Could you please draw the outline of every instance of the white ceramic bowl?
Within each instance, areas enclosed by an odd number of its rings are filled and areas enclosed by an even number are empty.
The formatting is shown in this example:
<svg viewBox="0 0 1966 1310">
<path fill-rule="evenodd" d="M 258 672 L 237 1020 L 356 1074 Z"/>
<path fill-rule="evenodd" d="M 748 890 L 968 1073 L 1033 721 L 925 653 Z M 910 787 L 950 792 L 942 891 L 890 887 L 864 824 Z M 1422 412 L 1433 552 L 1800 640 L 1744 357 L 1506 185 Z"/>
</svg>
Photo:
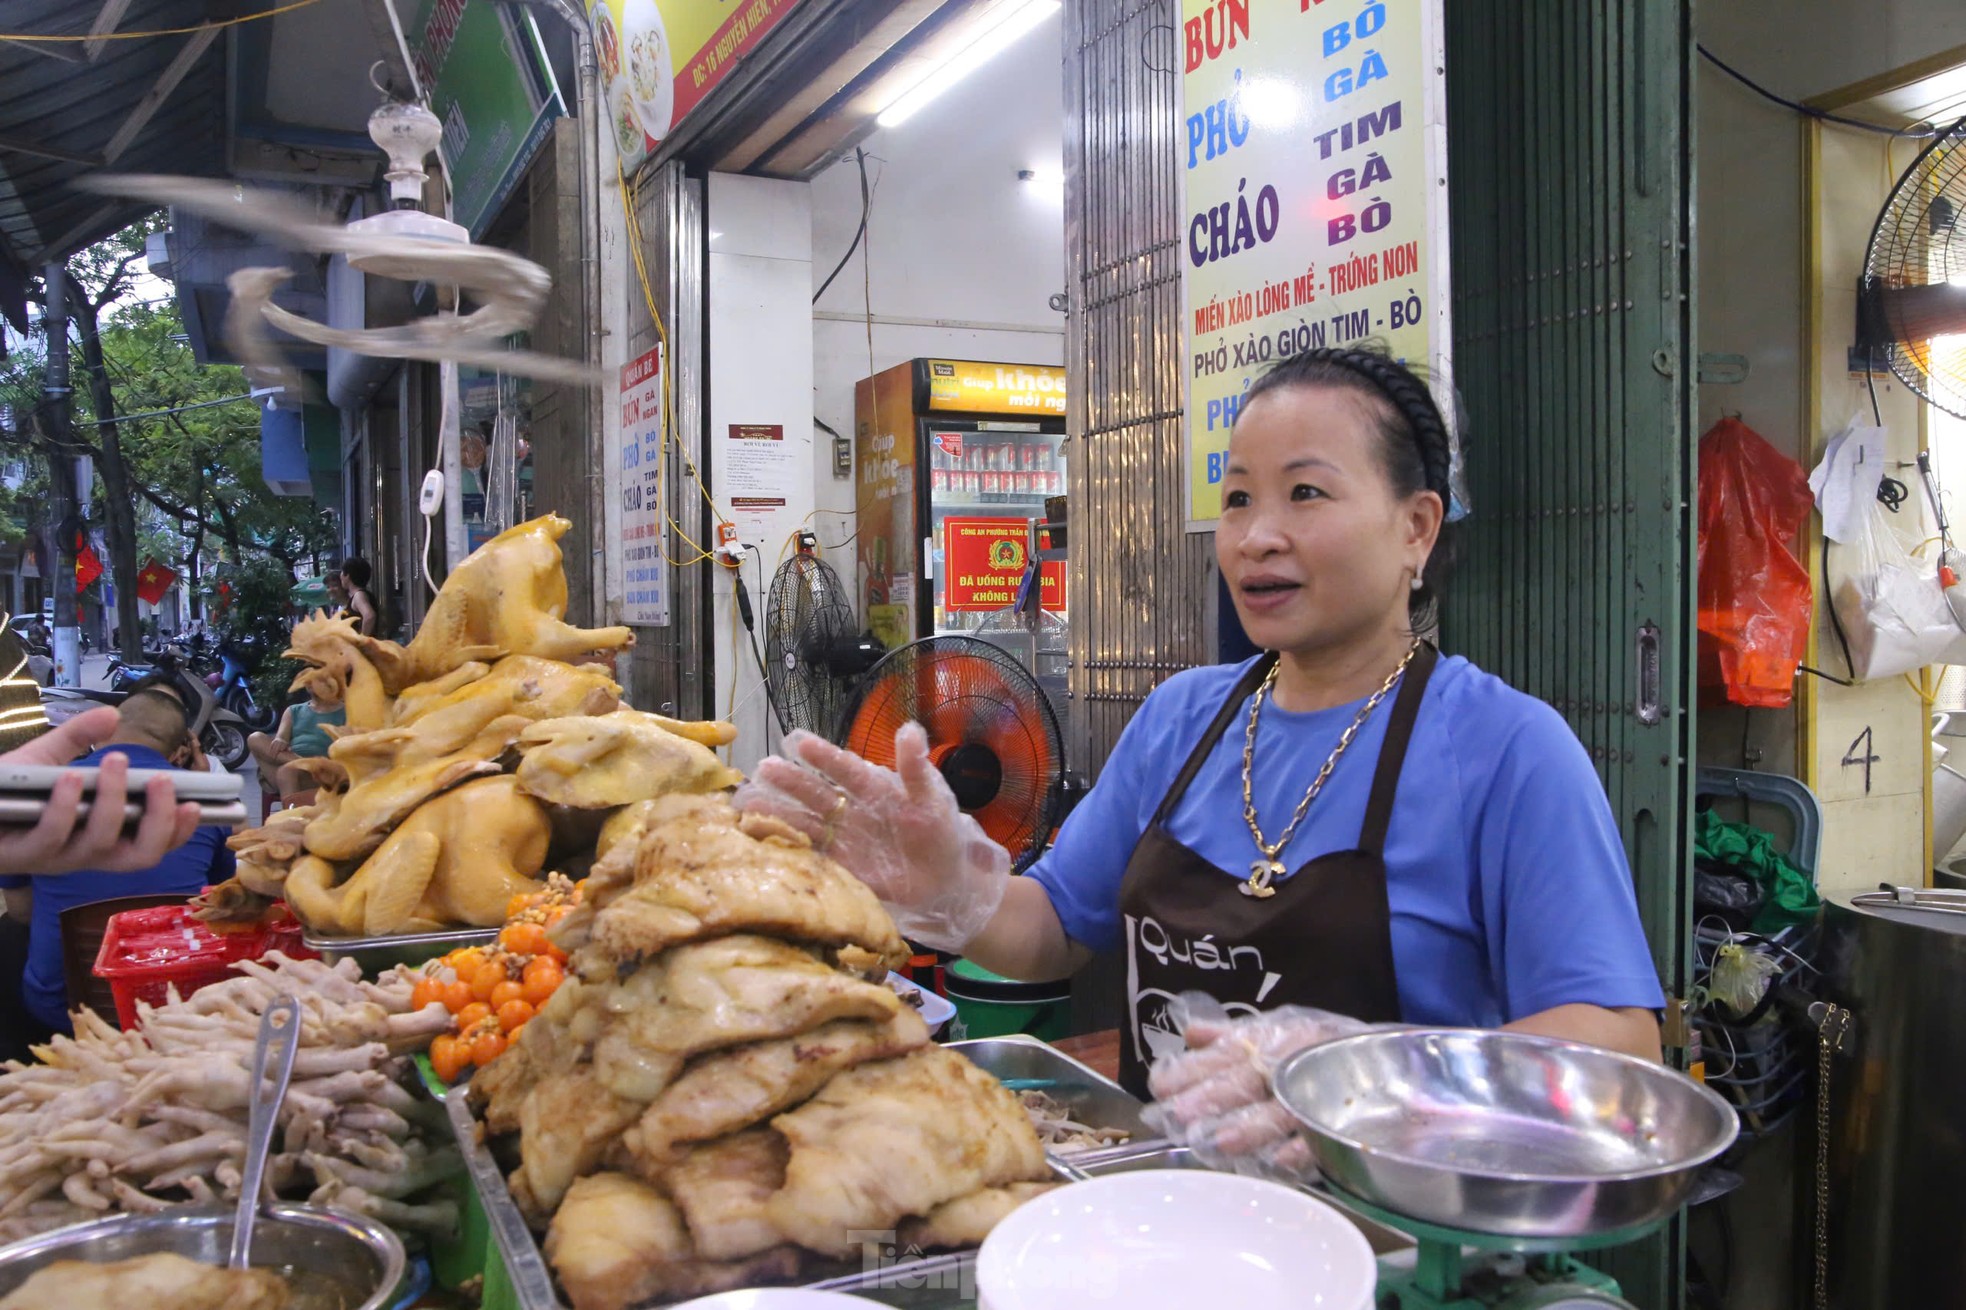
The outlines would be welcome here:
<svg viewBox="0 0 1966 1310">
<path fill-rule="evenodd" d="M 980 1250 L 977 1271 L 980 1310 L 1087 1310 L 1111 1306 L 1134 1310 L 1204 1306 L 1287 1306 L 1308 1310 L 1371 1310 L 1376 1282 L 1375 1258 L 1363 1234 L 1333 1206 L 1300 1191 L 1260 1180 L 1200 1170 L 1148 1170 L 1118 1174 L 1056 1189 L 1023 1205 L 996 1226 Z"/>
<path fill-rule="evenodd" d="M 870 1307 L 878 1307 L 880 1303 L 842 1293 L 801 1288 L 766 1288 L 727 1292 L 698 1299 L 676 1306 L 671 1310 L 866 1310 Z"/>
</svg>

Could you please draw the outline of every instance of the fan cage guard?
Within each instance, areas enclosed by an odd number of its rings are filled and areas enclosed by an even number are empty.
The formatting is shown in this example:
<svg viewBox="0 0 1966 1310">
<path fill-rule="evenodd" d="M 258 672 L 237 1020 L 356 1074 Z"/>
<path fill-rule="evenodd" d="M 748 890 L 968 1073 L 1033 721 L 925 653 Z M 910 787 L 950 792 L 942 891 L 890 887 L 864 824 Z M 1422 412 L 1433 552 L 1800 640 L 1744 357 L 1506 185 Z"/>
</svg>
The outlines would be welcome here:
<svg viewBox="0 0 1966 1310">
<path fill-rule="evenodd" d="M 1020 866 L 1043 850 L 1056 824 L 1058 787 L 1063 767 L 1062 733 L 1050 702 L 1030 672 L 999 648 L 971 637 L 927 637 L 889 653 L 859 686 L 842 723 L 838 744 L 873 763 L 893 767 L 895 731 L 908 721 L 922 724 L 929 736 L 931 757 L 957 792 L 988 793 L 987 800 L 964 806 L 991 838 L 1007 849 Z"/>
<path fill-rule="evenodd" d="M 1884 306 L 1895 294 L 1922 288 L 1960 287 L 1959 296 L 1966 300 L 1966 118 L 1961 119 L 1930 141 L 1899 178 L 1878 217 L 1865 255 L 1864 292 L 1860 298 L 1860 344 L 1870 345 L 1873 363 L 1880 360 L 1909 388 L 1933 405 L 1966 420 L 1966 349 L 1955 349 L 1952 363 L 1935 360 L 1934 337 L 1919 331 L 1915 323 L 1889 322 L 1895 316 Z M 1861 301 L 1875 298 L 1868 308 Z"/>
<path fill-rule="evenodd" d="M 833 651 L 854 637 L 857 625 L 836 571 L 816 557 L 801 551 L 777 570 L 767 601 L 766 662 L 769 694 L 788 727 L 829 735 L 839 722 L 847 682 L 827 663 Z"/>
</svg>

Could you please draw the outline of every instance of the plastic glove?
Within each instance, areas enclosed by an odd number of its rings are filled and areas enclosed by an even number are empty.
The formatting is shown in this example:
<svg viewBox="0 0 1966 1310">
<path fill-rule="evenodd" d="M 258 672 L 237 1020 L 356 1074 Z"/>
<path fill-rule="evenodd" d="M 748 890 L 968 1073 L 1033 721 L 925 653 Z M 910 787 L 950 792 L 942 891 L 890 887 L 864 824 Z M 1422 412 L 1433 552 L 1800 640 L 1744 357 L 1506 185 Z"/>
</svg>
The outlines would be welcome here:
<svg viewBox="0 0 1966 1310">
<path fill-rule="evenodd" d="M 740 810 L 772 816 L 795 826 L 874 891 L 907 939 L 941 950 L 960 952 L 992 920 L 1009 885 L 1011 858 L 960 806 L 941 774 L 929 760 L 926 732 L 911 722 L 896 731 L 897 770 L 877 766 L 810 733 L 792 732 L 782 748 L 790 758 L 768 756 L 734 798 Z"/>
<path fill-rule="evenodd" d="M 1156 1059 L 1149 1072 L 1149 1088 L 1155 1102 L 1144 1112 L 1148 1124 L 1174 1142 L 1189 1147 L 1206 1166 L 1297 1184 L 1317 1178 L 1314 1157 L 1295 1120 L 1273 1094 L 1271 1079 L 1278 1066 L 1291 1055 L 1314 1045 L 1372 1030 L 1373 1025 L 1309 1007 L 1288 1006 L 1250 1016 L 1232 1018 L 1218 1001 L 1202 993 L 1184 993 L 1169 1006 L 1169 1016 L 1187 1040 L 1188 1050 Z"/>
</svg>

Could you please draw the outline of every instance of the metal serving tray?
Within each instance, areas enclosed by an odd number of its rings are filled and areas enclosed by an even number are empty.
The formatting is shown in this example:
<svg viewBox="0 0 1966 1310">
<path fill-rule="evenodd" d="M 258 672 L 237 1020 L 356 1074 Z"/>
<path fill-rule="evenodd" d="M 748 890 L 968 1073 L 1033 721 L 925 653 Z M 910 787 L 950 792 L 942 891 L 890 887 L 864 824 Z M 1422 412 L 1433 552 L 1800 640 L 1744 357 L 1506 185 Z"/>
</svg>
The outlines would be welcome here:
<svg viewBox="0 0 1966 1310">
<path fill-rule="evenodd" d="M 1062 1104 L 1076 1120 L 1092 1127 L 1123 1130 L 1129 1134 L 1128 1140 L 1097 1152 L 1073 1152 L 1070 1157 L 1076 1164 L 1088 1156 L 1165 1142 L 1142 1120 L 1144 1105 L 1118 1084 L 1039 1039 L 1022 1035 L 948 1042 L 945 1048 L 961 1054 L 1015 1090 L 1042 1090 Z"/>
<path fill-rule="evenodd" d="M 482 1127 L 468 1105 L 468 1085 L 451 1088 L 444 1098 L 447 1114 L 470 1181 L 486 1214 L 492 1235 L 520 1310 L 566 1310 L 558 1296 L 539 1244 L 510 1196 L 503 1173 L 485 1141 Z"/>
<path fill-rule="evenodd" d="M 375 977 L 400 964 L 415 966 L 458 949 L 489 944 L 497 939 L 499 928 L 469 928 L 434 932 L 356 938 L 325 936 L 304 932 L 302 945 L 320 954 L 329 965 L 350 957 L 357 961 L 365 977 Z"/>
<path fill-rule="evenodd" d="M 469 1108 L 467 1085 L 453 1087 L 442 1099 L 471 1184 L 476 1190 L 520 1310 L 565 1310 L 539 1243 L 510 1196 L 504 1174 L 485 1141 L 482 1126 Z M 872 1267 L 853 1270 L 845 1261 L 813 1271 L 819 1276 L 807 1285 L 827 1289 L 862 1287 L 881 1293 L 872 1298 L 910 1310 L 953 1310 L 974 1298 L 974 1251 L 922 1256 L 883 1248 Z M 1073 1167 L 1053 1158 L 1053 1168 L 1064 1181 L 1074 1177 Z M 908 1299 L 891 1301 L 881 1289 L 904 1291 Z"/>
<path fill-rule="evenodd" d="M 849 1293 L 897 1310 L 967 1310 L 976 1303 L 978 1294 L 975 1274 L 977 1251 L 969 1250 L 910 1259 L 903 1257 L 870 1268 L 808 1284 L 815 1289 Z M 1067 1160 L 1052 1158 L 1053 1169 L 1069 1182 L 1076 1175 L 1095 1177 L 1139 1169 L 1202 1167 L 1187 1149 L 1162 1141 L 1123 1145 L 1097 1152 L 1078 1153 Z M 981 1044 L 1007 1039 L 978 1039 Z M 1094 1071 L 1085 1070 L 1093 1079 L 1100 1079 Z"/>
</svg>

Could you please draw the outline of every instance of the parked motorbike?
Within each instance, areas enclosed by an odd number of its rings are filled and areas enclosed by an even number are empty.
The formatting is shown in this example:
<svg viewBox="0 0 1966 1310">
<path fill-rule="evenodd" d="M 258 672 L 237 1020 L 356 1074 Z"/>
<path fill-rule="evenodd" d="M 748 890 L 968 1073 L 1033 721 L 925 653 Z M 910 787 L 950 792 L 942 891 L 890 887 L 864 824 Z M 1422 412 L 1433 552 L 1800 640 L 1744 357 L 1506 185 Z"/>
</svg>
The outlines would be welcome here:
<svg viewBox="0 0 1966 1310">
<path fill-rule="evenodd" d="M 30 677 L 44 688 L 52 683 L 53 667 L 52 650 L 47 643 L 31 640 L 24 644 L 27 661 L 27 671 Z"/>
<path fill-rule="evenodd" d="M 276 706 L 259 704 L 253 696 L 249 677 L 259 663 L 256 645 L 250 638 L 236 638 L 228 636 L 220 640 L 216 648 L 220 671 L 207 677 L 207 683 L 213 687 L 218 704 L 238 715 L 254 731 L 271 732 L 277 723 L 280 712 Z"/>
<path fill-rule="evenodd" d="M 63 718 L 77 709 L 76 701 L 83 700 L 97 704 L 119 705 L 140 682 L 154 673 L 164 673 L 185 703 L 190 728 L 207 754 L 229 772 L 241 768 L 249 758 L 248 735 L 254 730 L 239 714 L 219 704 L 213 690 L 202 679 L 192 675 L 176 652 L 166 649 L 150 667 L 124 665 L 119 659 L 112 664 L 112 686 L 106 690 L 54 688 L 45 690 L 42 697 L 49 707 L 51 721 L 59 722 L 57 710 L 63 710 Z"/>
<path fill-rule="evenodd" d="M 119 700 L 139 683 L 152 676 L 158 670 L 155 663 L 130 664 L 125 662 L 119 654 L 111 657 L 108 671 L 110 684 L 108 690 L 118 695 Z"/>
</svg>

